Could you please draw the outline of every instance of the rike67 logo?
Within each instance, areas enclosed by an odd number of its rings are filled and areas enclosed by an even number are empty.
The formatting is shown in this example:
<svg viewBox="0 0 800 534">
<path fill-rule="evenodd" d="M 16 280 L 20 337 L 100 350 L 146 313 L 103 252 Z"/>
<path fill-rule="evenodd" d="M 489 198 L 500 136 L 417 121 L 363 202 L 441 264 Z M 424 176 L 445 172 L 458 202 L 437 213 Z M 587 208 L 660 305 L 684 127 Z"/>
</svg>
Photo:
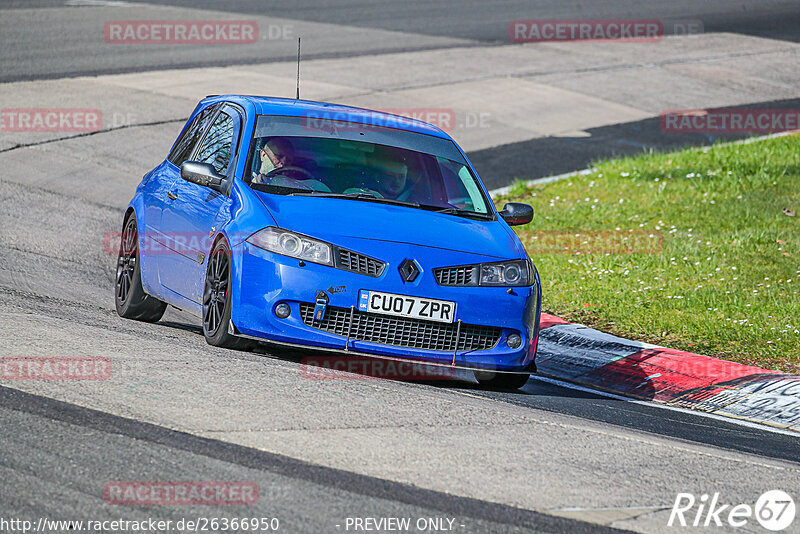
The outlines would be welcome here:
<svg viewBox="0 0 800 534">
<path fill-rule="evenodd" d="M 793 523 L 796 513 L 796 505 L 791 496 L 782 490 L 770 490 L 761 495 L 753 507 L 749 504 L 721 504 L 719 500 L 719 493 L 714 493 L 710 499 L 708 494 L 702 494 L 698 500 L 694 495 L 687 493 L 679 493 L 674 504 L 667 525 L 671 527 L 732 527 L 737 528 L 748 527 L 754 519 L 764 528 L 771 531 L 782 531 L 788 528 Z"/>
</svg>

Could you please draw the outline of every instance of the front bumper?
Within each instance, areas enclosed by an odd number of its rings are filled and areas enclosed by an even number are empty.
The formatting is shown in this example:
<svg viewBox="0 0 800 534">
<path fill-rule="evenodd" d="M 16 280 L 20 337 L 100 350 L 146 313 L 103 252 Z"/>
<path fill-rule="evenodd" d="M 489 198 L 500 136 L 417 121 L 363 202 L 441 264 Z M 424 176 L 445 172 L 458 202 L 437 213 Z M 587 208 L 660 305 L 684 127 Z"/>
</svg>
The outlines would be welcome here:
<svg viewBox="0 0 800 534">
<path fill-rule="evenodd" d="M 233 300 L 232 320 L 236 333 L 253 338 L 280 343 L 379 356 L 440 363 L 465 367 L 511 371 L 526 371 L 533 369 L 542 297 L 537 273 L 534 286 L 514 288 L 511 293 L 504 287 L 443 287 L 435 282 L 432 271 L 436 267 L 474 262 L 474 256 L 435 249 L 423 249 L 410 245 L 376 242 L 371 254 L 388 262 L 380 277 L 376 278 L 308 262 L 302 266 L 299 260 L 272 253 L 244 242 L 235 247 Z M 348 328 L 325 328 L 325 324 L 309 321 L 308 304 L 313 305 L 318 292 L 323 291 L 328 295 L 328 310 L 349 310 L 353 305 L 357 309 L 359 290 L 370 290 L 457 302 L 456 320 L 461 320 L 465 334 L 468 326 L 478 328 L 477 333 L 491 330 L 497 334 L 497 341 L 492 347 L 481 350 L 436 350 L 414 346 L 398 346 L 398 342 L 407 345 L 421 345 L 418 341 L 389 336 L 393 344 L 374 342 L 380 337 L 359 335 Z M 398 265 L 406 258 L 416 258 L 422 267 L 422 274 L 412 283 L 405 283 L 398 273 Z M 276 305 L 286 303 L 291 311 L 289 317 L 280 320 L 274 312 Z M 521 335 L 522 345 L 512 350 L 507 344 L 508 336 L 514 333 Z M 455 324 L 432 323 L 427 328 L 453 332 Z M 392 316 L 372 317 L 381 321 Z M 425 342 L 424 347 L 437 346 Z"/>
</svg>

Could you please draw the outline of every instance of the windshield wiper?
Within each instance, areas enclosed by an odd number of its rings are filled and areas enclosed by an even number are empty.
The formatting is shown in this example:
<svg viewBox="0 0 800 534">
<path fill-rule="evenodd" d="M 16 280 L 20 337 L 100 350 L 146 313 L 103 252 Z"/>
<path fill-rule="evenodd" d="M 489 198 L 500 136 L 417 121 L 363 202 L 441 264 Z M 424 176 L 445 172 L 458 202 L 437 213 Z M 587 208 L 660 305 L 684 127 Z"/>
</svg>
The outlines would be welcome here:
<svg viewBox="0 0 800 534">
<path fill-rule="evenodd" d="M 436 206 L 426 205 L 415 202 L 386 198 L 377 197 L 369 193 L 338 193 L 309 190 L 288 193 L 288 196 L 314 196 L 328 198 L 350 199 L 357 200 L 418 208 L 439 213 L 450 214 L 458 216 L 469 217 L 485 220 L 492 220 L 493 216 L 489 213 L 483 213 L 452 207 L 448 207 L 444 208 Z"/>
<path fill-rule="evenodd" d="M 464 209 L 453 207 L 449 207 L 447 208 L 435 209 L 434 211 L 438 213 L 450 214 L 458 216 L 471 217 L 480 219 L 485 220 L 492 220 L 493 216 L 489 213 L 482 213 Z"/>
<path fill-rule="evenodd" d="M 289 196 L 315 196 L 329 198 L 351 199 L 356 200 L 406 206 L 413 207 L 421 207 L 418 202 L 403 201 L 394 199 L 377 197 L 368 193 L 332 193 L 317 191 L 306 191 L 302 192 L 298 192 L 290 193 Z"/>
</svg>

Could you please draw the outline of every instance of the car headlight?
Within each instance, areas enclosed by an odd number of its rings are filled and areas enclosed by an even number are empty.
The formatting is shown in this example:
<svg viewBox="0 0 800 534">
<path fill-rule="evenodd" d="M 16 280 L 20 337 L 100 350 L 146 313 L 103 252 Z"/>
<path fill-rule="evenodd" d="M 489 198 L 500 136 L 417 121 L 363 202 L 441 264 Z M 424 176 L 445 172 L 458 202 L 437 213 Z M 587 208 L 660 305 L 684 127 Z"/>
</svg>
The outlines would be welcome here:
<svg viewBox="0 0 800 534">
<path fill-rule="evenodd" d="M 532 284 L 531 268 L 529 260 L 511 260 L 509 261 L 441 268 L 434 269 L 434 274 L 440 286 L 528 286 Z"/>
<path fill-rule="evenodd" d="M 275 253 L 325 265 L 333 266 L 332 249 L 330 244 L 296 233 L 274 227 L 268 227 L 248 237 L 246 241 L 256 246 Z"/>
<path fill-rule="evenodd" d="M 479 285 L 484 286 L 529 286 L 530 272 L 527 260 L 516 260 L 514 261 L 500 262 L 480 265 L 480 274 Z"/>
</svg>

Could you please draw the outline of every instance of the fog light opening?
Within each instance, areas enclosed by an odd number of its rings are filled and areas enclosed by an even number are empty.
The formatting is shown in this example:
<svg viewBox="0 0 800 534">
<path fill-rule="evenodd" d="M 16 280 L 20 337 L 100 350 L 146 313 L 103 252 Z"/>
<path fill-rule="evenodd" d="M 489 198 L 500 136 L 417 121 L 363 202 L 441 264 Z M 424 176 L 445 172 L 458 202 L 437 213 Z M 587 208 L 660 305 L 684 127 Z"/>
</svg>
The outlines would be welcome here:
<svg viewBox="0 0 800 534">
<path fill-rule="evenodd" d="M 277 317 L 281 319 L 285 319 L 290 316 L 291 310 L 289 305 L 285 303 L 281 303 L 275 307 L 274 312 Z"/>
<path fill-rule="evenodd" d="M 517 349 L 522 345 L 522 341 L 521 336 L 515 333 L 511 333 L 507 338 L 506 342 L 508 346 L 512 349 Z"/>
</svg>

